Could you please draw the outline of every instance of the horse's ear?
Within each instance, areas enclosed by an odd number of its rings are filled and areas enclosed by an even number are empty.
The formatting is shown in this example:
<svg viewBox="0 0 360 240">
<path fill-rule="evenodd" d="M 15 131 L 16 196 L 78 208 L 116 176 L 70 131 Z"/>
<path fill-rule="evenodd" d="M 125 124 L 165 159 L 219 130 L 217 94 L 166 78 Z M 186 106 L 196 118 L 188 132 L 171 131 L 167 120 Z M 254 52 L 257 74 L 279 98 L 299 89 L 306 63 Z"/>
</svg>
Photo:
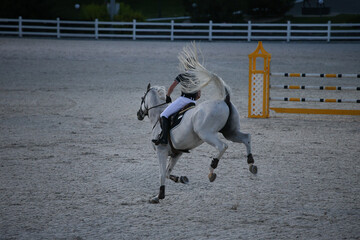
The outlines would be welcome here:
<svg viewBox="0 0 360 240">
<path fill-rule="evenodd" d="M 147 87 L 147 90 L 149 90 L 151 86 L 150 82 Z"/>
</svg>

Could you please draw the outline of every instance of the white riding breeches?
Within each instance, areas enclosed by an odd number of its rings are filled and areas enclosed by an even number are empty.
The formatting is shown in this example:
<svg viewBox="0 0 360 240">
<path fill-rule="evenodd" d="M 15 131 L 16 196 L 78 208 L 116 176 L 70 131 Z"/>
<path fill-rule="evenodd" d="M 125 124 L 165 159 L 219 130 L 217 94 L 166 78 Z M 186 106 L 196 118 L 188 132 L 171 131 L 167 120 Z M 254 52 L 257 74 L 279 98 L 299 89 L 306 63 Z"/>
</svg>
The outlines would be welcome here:
<svg viewBox="0 0 360 240">
<path fill-rule="evenodd" d="M 181 96 L 178 98 L 167 107 L 160 115 L 160 117 L 164 117 L 168 118 L 173 114 L 177 112 L 187 105 L 187 104 L 191 103 L 195 103 L 195 101 L 185 97 Z"/>
</svg>

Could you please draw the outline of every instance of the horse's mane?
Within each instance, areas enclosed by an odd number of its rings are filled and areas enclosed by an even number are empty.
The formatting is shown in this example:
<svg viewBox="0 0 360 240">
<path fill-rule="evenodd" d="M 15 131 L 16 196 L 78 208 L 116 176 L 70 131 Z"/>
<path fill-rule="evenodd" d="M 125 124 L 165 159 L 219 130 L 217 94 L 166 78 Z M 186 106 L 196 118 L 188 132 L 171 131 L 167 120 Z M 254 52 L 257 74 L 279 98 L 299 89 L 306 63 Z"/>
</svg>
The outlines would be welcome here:
<svg viewBox="0 0 360 240">
<path fill-rule="evenodd" d="M 188 45 L 183 48 L 182 52 L 179 53 L 178 58 L 180 62 L 179 67 L 180 72 L 183 74 L 184 81 L 181 81 L 182 91 L 186 93 L 191 93 L 196 92 L 200 90 L 212 82 L 214 83 L 219 94 L 221 98 L 225 98 L 225 96 L 229 94 L 230 89 L 222 79 L 215 74 L 209 71 L 199 62 L 198 55 L 198 50 L 194 42 L 192 42 L 191 45 Z"/>
<path fill-rule="evenodd" d="M 151 87 L 157 91 L 157 94 L 160 99 L 165 101 L 166 99 L 166 91 L 164 86 L 153 86 Z"/>
</svg>

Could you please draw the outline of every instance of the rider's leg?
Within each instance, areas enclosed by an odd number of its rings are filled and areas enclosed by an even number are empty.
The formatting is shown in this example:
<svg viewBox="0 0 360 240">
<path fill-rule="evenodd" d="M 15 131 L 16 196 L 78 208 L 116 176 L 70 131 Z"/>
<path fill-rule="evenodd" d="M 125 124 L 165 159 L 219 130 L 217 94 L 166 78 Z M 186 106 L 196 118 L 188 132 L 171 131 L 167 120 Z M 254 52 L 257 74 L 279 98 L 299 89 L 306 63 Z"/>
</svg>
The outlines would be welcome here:
<svg viewBox="0 0 360 240">
<path fill-rule="evenodd" d="M 151 141 L 155 143 L 155 145 L 164 144 L 168 144 L 168 136 L 170 127 L 170 123 L 169 119 L 165 117 L 161 117 L 161 121 L 162 133 L 159 135 L 161 135 L 158 139 L 154 139 Z"/>
<path fill-rule="evenodd" d="M 163 131 L 162 134 L 160 134 L 158 138 L 152 140 L 156 145 L 161 144 L 167 144 L 168 142 L 168 135 L 170 128 L 169 117 L 180 110 L 189 103 L 194 102 L 196 102 L 188 98 L 183 97 L 179 97 L 172 103 L 162 112 L 160 116 L 161 118 L 161 126 Z"/>
<path fill-rule="evenodd" d="M 183 97 L 182 96 L 178 98 L 173 102 L 161 113 L 160 117 L 164 117 L 168 118 L 175 113 L 179 111 L 185 106 L 190 103 L 193 102 L 195 103 L 195 101 L 185 97 Z"/>
</svg>

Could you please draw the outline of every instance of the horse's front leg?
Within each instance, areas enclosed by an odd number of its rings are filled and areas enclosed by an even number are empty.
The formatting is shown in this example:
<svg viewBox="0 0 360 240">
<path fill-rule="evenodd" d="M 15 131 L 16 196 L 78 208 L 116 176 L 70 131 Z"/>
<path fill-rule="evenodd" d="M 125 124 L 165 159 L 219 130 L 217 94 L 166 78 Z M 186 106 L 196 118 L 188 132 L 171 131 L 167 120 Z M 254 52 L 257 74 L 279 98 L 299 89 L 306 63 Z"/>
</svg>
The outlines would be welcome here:
<svg viewBox="0 0 360 240">
<path fill-rule="evenodd" d="M 166 166 L 167 162 L 168 154 L 166 146 L 158 146 L 157 149 L 157 154 L 159 162 L 160 172 L 160 185 L 159 194 L 151 199 L 150 198 L 150 203 L 159 203 L 159 200 L 165 198 L 165 189 L 166 171 Z"/>
<path fill-rule="evenodd" d="M 166 173 L 166 177 L 169 178 L 170 178 L 170 175 L 176 164 L 178 160 L 182 154 L 180 153 L 178 154 L 171 155 L 167 166 Z"/>
<path fill-rule="evenodd" d="M 171 175 L 171 173 L 175 166 L 178 160 L 181 156 L 183 154 L 179 153 L 171 156 L 170 157 L 167 168 L 166 177 L 167 178 L 175 182 L 176 183 L 181 183 L 185 184 L 189 183 L 189 179 L 185 176 L 180 176 Z"/>
</svg>

